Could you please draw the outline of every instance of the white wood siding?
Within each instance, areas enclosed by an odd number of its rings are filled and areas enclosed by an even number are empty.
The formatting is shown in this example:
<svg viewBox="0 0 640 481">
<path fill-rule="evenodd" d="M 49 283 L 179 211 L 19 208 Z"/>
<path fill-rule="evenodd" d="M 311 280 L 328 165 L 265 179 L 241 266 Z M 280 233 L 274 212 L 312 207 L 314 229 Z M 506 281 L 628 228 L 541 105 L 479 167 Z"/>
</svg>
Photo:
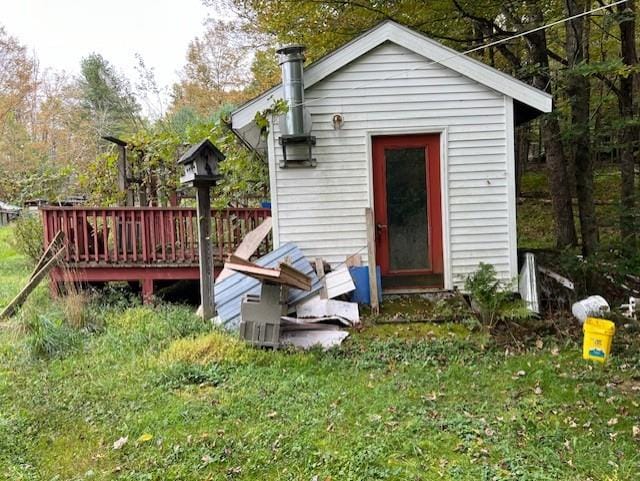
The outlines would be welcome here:
<svg viewBox="0 0 640 481">
<path fill-rule="evenodd" d="M 480 261 L 492 263 L 503 279 L 515 277 L 515 226 L 511 226 L 516 204 L 512 197 L 513 169 L 506 165 L 513 142 L 507 140 L 507 120 L 511 99 L 440 65 L 434 65 L 421 56 L 392 43 L 385 43 L 305 91 L 307 108 L 313 117 L 313 133 L 318 141 L 312 153 L 317 160 L 317 168 L 279 168 L 282 151 L 276 140 L 279 135 L 277 122 L 273 122 L 270 143 L 270 173 L 275 225 L 274 230 L 277 243 L 294 242 L 310 257 L 321 256 L 334 264 L 359 251 L 366 260 L 366 233 L 364 209 L 372 204 L 370 142 L 373 134 L 413 133 L 443 131 L 447 143 L 442 154 L 446 166 L 443 204 L 450 212 L 444 212 L 445 244 L 445 286 L 461 285 L 466 275 L 475 270 Z M 332 118 L 337 112 L 344 116 L 344 124 L 341 130 L 333 130 Z"/>
</svg>

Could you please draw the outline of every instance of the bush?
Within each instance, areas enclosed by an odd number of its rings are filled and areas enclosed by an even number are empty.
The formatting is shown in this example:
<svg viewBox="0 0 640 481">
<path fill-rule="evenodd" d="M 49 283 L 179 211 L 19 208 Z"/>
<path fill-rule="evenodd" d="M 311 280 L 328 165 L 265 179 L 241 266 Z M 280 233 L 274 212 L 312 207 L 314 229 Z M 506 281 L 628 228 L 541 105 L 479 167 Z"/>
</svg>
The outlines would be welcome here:
<svg viewBox="0 0 640 481">
<path fill-rule="evenodd" d="M 466 278 L 464 289 L 470 294 L 472 301 L 472 306 L 482 324 L 490 328 L 494 327 L 498 322 L 512 320 L 523 320 L 531 317 L 531 313 L 523 300 L 516 297 L 513 293 L 511 283 L 504 283 L 497 279 L 495 269 L 491 264 L 480 263 L 477 271 Z"/>
<path fill-rule="evenodd" d="M 44 251 L 43 242 L 44 244 L 44 236 L 42 223 L 39 216 L 26 214 L 21 216 L 15 221 L 14 236 L 15 248 L 29 259 L 35 264 L 41 257 Z"/>
</svg>

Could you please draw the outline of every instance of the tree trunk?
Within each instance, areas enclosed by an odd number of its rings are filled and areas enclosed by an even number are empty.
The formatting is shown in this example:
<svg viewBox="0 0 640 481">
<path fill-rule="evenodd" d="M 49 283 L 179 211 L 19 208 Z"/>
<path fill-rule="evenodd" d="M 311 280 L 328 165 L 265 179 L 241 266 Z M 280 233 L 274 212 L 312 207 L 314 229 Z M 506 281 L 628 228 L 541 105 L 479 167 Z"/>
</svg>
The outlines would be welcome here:
<svg viewBox="0 0 640 481">
<path fill-rule="evenodd" d="M 567 168 L 567 161 L 560 136 L 560 126 L 557 118 L 553 113 L 541 118 L 541 139 L 545 151 L 547 172 L 555 222 L 557 247 L 562 248 L 577 244 L 570 185 Z M 536 88 L 547 92 L 551 92 L 550 83 L 549 62 L 545 29 L 526 36 L 533 64 L 537 67 L 533 77 L 533 83 Z M 535 24 L 541 25 L 544 21 L 541 8 L 534 1 L 531 5 L 531 13 L 532 19 Z"/>
<path fill-rule="evenodd" d="M 563 146 L 560 137 L 560 127 L 557 117 L 553 114 L 545 117 L 541 123 L 542 139 L 545 150 L 547 172 L 556 229 L 556 244 L 558 248 L 563 248 L 577 245 L 577 236 L 574 221 L 573 207 L 566 162 Z"/>
<path fill-rule="evenodd" d="M 636 242 L 635 179 L 634 145 L 635 141 L 635 130 L 632 124 L 634 117 L 633 97 L 634 93 L 634 74 L 625 76 L 621 74 L 619 82 L 619 108 L 623 125 L 622 134 L 620 167 L 621 173 L 621 205 L 620 228 L 622 240 L 629 248 L 634 249 Z M 621 55 L 624 65 L 631 67 L 636 66 L 638 62 L 635 41 L 635 31 L 636 27 L 635 14 L 635 5 L 634 0 L 629 0 L 624 4 L 618 5 L 618 18 L 621 41 Z"/>
<path fill-rule="evenodd" d="M 575 174 L 582 242 L 582 251 L 584 256 L 588 257 L 594 254 L 598 247 L 598 231 L 593 192 L 593 168 L 591 156 L 589 123 L 590 87 L 589 79 L 575 70 L 588 59 L 588 40 L 587 29 L 588 17 L 579 17 L 565 23 L 566 29 L 566 48 L 568 64 L 566 87 L 571 109 L 571 120 L 572 144 L 574 148 L 574 158 Z M 571 16 L 584 12 L 587 6 L 588 2 L 584 0 L 566 0 L 567 15 Z"/>
</svg>

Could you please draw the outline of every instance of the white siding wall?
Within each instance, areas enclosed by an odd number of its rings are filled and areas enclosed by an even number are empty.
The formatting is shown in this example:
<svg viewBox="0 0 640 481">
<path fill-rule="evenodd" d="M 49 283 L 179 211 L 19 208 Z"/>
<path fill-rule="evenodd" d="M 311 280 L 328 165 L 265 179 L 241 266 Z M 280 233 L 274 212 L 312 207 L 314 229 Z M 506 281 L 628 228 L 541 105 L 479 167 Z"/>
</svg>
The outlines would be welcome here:
<svg viewBox="0 0 640 481">
<path fill-rule="evenodd" d="M 332 263 L 337 263 L 359 250 L 366 260 L 366 233 L 364 208 L 372 205 L 370 144 L 372 135 L 408 132 L 413 133 L 442 131 L 447 143 L 444 149 L 446 191 L 448 196 L 443 203 L 449 210 L 444 219 L 445 237 L 445 262 L 453 284 L 461 285 L 466 274 L 475 270 L 480 261 L 492 263 L 504 279 L 515 276 L 515 230 L 509 228 L 515 209 L 512 184 L 513 169 L 507 166 L 508 150 L 513 146 L 507 140 L 507 123 L 511 99 L 439 65 L 432 65 L 422 57 L 394 44 L 385 43 L 307 90 L 305 96 L 313 121 L 313 134 L 318 138 L 313 154 L 317 161 L 317 168 L 279 168 L 278 163 L 282 156 L 277 121 L 272 129 L 269 148 L 271 187 L 274 210 L 276 243 L 294 242 L 310 257 L 321 256 Z M 332 127 L 332 116 L 337 113 L 344 115 L 344 126 L 338 131 Z M 446 287 L 452 287 L 446 278 Z"/>
</svg>

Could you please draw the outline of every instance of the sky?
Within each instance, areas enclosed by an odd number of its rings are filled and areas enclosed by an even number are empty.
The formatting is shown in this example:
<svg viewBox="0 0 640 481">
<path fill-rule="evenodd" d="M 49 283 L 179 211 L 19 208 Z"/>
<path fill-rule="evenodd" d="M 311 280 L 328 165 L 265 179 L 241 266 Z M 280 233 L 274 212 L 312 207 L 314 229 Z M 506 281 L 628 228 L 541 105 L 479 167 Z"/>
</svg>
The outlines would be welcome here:
<svg viewBox="0 0 640 481">
<path fill-rule="evenodd" d="M 204 31 L 203 21 L 215 11 L 203 6 L 201 0 L 0 0 L 0 22 L 9 34 L 15 37 L 39 58 L 41 67 L 67 71 L 72 74 L 78 74 L 81 59 L 91 53 L 99 53 L 134 83 L 136 78 L 136 52 L 142 56 L 147 66 L 154 69 L 158 83 L 162 87 L 169 86 L 178 79 L 178 73 L 184 64 L 188 42 Z"/>
</svg>

